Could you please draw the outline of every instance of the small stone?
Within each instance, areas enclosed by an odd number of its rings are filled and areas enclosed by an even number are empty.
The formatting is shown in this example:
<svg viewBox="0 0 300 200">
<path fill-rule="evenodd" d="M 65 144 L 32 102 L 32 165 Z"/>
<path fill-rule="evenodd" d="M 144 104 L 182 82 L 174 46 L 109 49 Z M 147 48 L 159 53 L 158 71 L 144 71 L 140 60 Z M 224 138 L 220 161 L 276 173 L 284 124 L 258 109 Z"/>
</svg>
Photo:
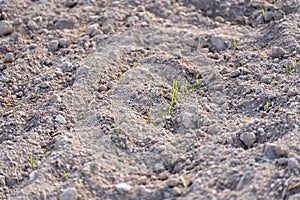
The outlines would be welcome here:
<svg viewBox="0 0 300 200">
<path fill-rule="evenodd" d="M 210 38 L 210 41 L 209 41 L 214 48 L 218 51 L 222 51 L 226 49 L 226 47 L 225 43 L 223 39 L 219 37 L 214 37 Z"/>
<path fill-rule="evenodd" d="M 219 133 L 220 131 L 220 125 L 217 123 L 215 123 L 208 126 L 208 128 L 207 133 L 213 135 L 215 135 Z"/>
<path fill-rule="evenodd" d="M 224 23 L 225 21 L 223 17 L 219 16 L 217 16 L 216 18 L 215 16 L 215 21 L 219 22 L 220 23 Z"/>
<path fill-rule="evenodd" d="M 130 191 L 132 188 L 133 187 L 126 183 L 121 183 L 115 186 L 117 188 L 115 189 L 126 191 Z"/>
<path fill-rule="evenodd" d="M 270 22 L 273 18 L 273 12 L 265 12 L 264 17 L 264 21 L 266 22 Z"/>
<path fill-rule="evenodd" d="M 177 185 L 178 185 L 179 182 L 177 178 L 173 177 L 171 177 L 167 180 L 166 184 L 170 187 L 173 187 Z"/>
<path fill-rule="evenodd" d="M 59 46 L 63 47 L 67 47 L 71 44 L 70 40 L 65 38 L 61 38 L 60 40 L 59 38 Z"/>
<path fill-rule="evenodd" d="M 4 62 L 12 62 L 14 57 L 13 54 L 14 53 L 8 53 L 5 55 L 5 59 Z"/>
<path fill-rule="evenodd" d="M 285 157 L 287 154 L 288 153 L 286 149 L 278 145 L 270 143 L 266 143 L 264 147 L 264 148 L 263 152 L 265 157 L 269 159 L 274 159 L 282 157 Z"/>
<path fill-rule="evenodd" d="M 294 96 L 298 95 L 298 93 L 297 89 L 293 88 L 289 88 L 287 92 L 287 95 L 290 96 Z"/>
<path fill-rule="evenodd" d="M 53 105 L 57 103 L 61 103 L 62 99 L 61 98 L 58 94 L 53 94 L 49 100 L 49 104 L 52 105 Z"/>
<path fill-rule="evenodd" d="M 127 20 L 129 24 L 133 24 L 140 19 L 136 16 L 130 16 L 130 18 L 129 16 Z"/>
<path fill-rule="evenodd" d="M 297 46 L 296 49 L 296 53 L 299 54 L 300 54 L 300 46 Z"/>
<path fill-rule="evenodd" d="M 244 134 L 243 132 L 240 136 L 240 140 L 249 148 L 251 147 L 256 140 L 256 137 L 254 133 L 250 132 L 245 132 Z"/>
<path fill-rule="evenodd" d="M 63 72 L 72 72 L 73 68 L 73 67 L 72 63 L 71 63 L 67 61 L 66 61 L 61 64 L 61 68 Z"/>
<path fill-rule="evenodd" d="M 141 185 L 146 185 L 147 181 L 147 178 L 143 176 L 142 178 L 141 176 L 138 180 L 138 184 Z"/>
<path fill-rule="evenodd" d="M 32 181 L 36 178 L 37 174 L 37 171 L 35 170 L 33 171 L 29 174 L 30 181 Z"/>
<path fill-rule="evenodd" d="M 49 42 L 48 45 L 48 49 L 51 51 L 56 51 L 58 48 L 59 42 L 57 40 L 53 40 Z"/>
<path fill-rule="evenodd" d="M 154 171 L 157 172 L 162 172 L 164 170 L 164 166 L 163 163 L 159 162 L 157 163 L 155 163 L 154 166 Z"/>
<path fill-rule="evenodd" d="M 253 177 L 253 172 L 251 171 L 246 171 L 240 179 L 240 180 L 236 187 L 236 190 L 241 190 L 250 183 Z"/>
<path fill-rule="evenodd" d="M 265 133 L 264 129 L 260 127 L 260 128 L 257 129 L 258 133 L 263 134 Z"/>
<path fill-rule="evenodd" d="M 240 75 L 240 71 L 238 70 L 236 70 L 232 72 L 231 71 L 230 76 L 231 78 L 235 78 L 239 76 Z"/>
<path fill-rule="evenodd" d="M 4 175 L 0 175 L 0 187 L 4 187 L 5 185 L 5 176 Z"/>
<path fill-rule="evenodd" d="M 278 58 L 282 58 L 283 57 L 285 53 L 283 49 L 284 48 L 278 47 L 273 47 L 271 55 L 273 56 L 271 57 Z"/>
<path fill-rule="evenodd" d="M 32 20 L 28 21 L 27 25 L 29 28 L 29 29 L 33 30 L 37 30 L 38 29 L 38 25 L 33 21 Z"/>
<path fill-rule="evenodd" d="M 299 162 L 294 158 L 289 158 L 288 161 L 288 168 L 291 172 L 292 171 L 298 170 L 299 166 Z"/>
<path fill-rule="evenodd" d="M 60 123 L 63 124 L 67 124 L 67 122 L 65 118 L 61 115 L 58 115 L 55 117 L 55 121 Z"/>
<path fill-rule="evenodd" d="M 99 24 L 93 24 L 88 26 L 87 25 L 86 33 L 91 37 L 95 36 L 96 35 L 100 34 L 100 32 L 99 28 L 100 28 Z"/>
<path fill-rule="evenodd" d="M 75 200 L 77 199 L 76 190 L 74 189 L 69 189 L 65 191 L 60 195 L 60 199 L 63 200 Z"/>
<path fill-rule="evenodd" d="M 281 10 L 277 10 L 273 12 L 273 16 L 275 20 L 279 20 L 283 18 L 285 13 Z"/>
<path fill-rule="evenodd" d="M 14 30 L 12 26 L 8 21 L 4 20 L 2 21 L 0 21 L 0 36 L 11 34 Z"/>
<path fill-rule="evenodd" d="M 172 191 L 172 194 L 175 196 L 180 196 L 182 193 L 181 189 L 178 187 L 174 187 Z"/>
<path fill-rule="evenodd" d="M 266 84 L 270 84 L 272 80 L 268 75 L 265 75 L 261 77 L 261 82 Z"/>
<path fill-rule="evenodd" d="M 158 179 L 161 180 L 167 180 L 169 177 L 169 172 L 165 171 L 163 172 L 158 175 Z"/>
</svg>

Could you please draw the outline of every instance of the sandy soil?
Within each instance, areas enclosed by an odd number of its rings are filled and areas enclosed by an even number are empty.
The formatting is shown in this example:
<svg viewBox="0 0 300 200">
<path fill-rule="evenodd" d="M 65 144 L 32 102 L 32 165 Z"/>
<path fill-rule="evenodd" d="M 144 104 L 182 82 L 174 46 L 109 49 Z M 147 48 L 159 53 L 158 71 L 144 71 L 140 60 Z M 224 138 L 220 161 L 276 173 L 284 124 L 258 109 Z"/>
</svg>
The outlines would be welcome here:
<svg viewBox="0 0 300 200">
<path fill-rule="evenodd" d="M 266 1 L 252 0 L 163 0 L 159 1 L 145 0 L 112 1 L 92 0 L 0 0 L 0 199 L 53 199 L 68 200 L 91 199 L 229 199 L 300 199 L 300 118 L 299 72 L 300 68 L 300 0 L 270 0 Z"/>
</svg>

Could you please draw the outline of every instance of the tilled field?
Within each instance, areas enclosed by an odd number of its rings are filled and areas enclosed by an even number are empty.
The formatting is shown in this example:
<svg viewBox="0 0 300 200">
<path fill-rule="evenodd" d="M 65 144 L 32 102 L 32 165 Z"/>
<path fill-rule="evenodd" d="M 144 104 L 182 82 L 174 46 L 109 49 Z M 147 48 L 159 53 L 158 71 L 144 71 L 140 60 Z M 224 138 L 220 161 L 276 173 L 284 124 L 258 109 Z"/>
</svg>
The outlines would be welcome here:
<svg viewBox="0 0 300 200">
<path fill-rule="evenodd" d="M 0 0 L 0 199 L 57 199 L 66 200 L 89 199 L 246 199 L 300 199 L 300 118 L 299 72 L 300 68 L 300 0 L 239 1 L 177 0 L 152 1 L 148 0 L 109 1 L 95 0 L 24 0 Z"/>
</svg>

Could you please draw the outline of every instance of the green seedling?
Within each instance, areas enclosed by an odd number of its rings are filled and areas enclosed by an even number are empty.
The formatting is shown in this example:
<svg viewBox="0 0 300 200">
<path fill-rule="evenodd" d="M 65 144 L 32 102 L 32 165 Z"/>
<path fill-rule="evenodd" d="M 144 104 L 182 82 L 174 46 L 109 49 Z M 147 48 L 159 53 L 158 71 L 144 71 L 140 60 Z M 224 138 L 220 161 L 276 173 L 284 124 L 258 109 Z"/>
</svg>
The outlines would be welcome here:
<svg viewBox="0 0 300 200">
<path fill-rule="evenodd" d="M 108 90 L 107 95 L 110 96 L 110 90 Z"/>
<path fill-rule="evenodd" d="M 199 78 L 198 80 L 199 75 L 197 73 L 196 76 L 196 80 L 194 81 L 196 81 L 193 87 L 192 88 L 193 93 L 194 91 L 198 86 L 199 84 Z"/>
<path fill-rule="evenodd" d="M 135 61 L 133 65 L 134 66 L 134 70 L 136 70 L 137 64 Z"/>
<path fill-rule="evenodd" d="M 273 78 L 271 83 L 272 87 L 276 86 L 275 85 L 275 80 Z"/>
<path fill-rule="evenodd" d="M 265 107 L 266 112 L 270 111 L 269 110 L 269 102 L 267 100 Z"/>
<path fill-rule="evenodd" d="M 122 85 L 122 80 L 123 76 L 122 72 L 120 72 L 120 85 Z"/>
<path fill-rule="evenodd" d="M 285 71 L 288 76 L 289 73 L 289 67 L 287 63 L 286 64 Z"/>
<path fill-rule="evenodd" d="M 79 192 L 82 188 L 81 184 L 77 184 L 77 190 L 79 190 Z"/>
<path fill-rule="evenodd" d="M 149 102 L 151 108 L 153 106 L 153 102 L 152 93 L 151 91 L 149 97 Z"/>
<path fill-rule="evenodd" d="M 16 111 L 19 111 L 20 110 L 21 102 L 19 101 L 16 108 Z"/>
<path fill-rule="evenodd" d="M 158 113 L 159 118 L 163 119 L 163 112 L 162 107 L 160 107 L 159 114 Z"/>
<path fill-rule="evenodd" d="M 29 160 L 32 170 L 34 170 L 34 166 L 35 168 L 33 158 L 31 154 L 29 157 Z"/>
<path fill-rule="evenodd" d="M 12 116 L 14 119 L 15 115 L 15 110 L 13 110 L 12 112 Z"/>
<path fill-rule="evenodd" d="M 233 45 L 235 50 L 239 49 L 237 47 L 237 43 L 235 39 L 233 39 Z"/>
<path fill-rule="evenodd" d="M 129 119 L 127 115 L 125 119 L 126 124 L 128 124 Z"/>
<path fill-rule="evenodd" d="M 261 11 L 263 21 L 265 22 L 265 12 L 263 7 Z"/>
<path fill-rule="evenodd" d="M 172 85 L 172 91 L 171 102 L 167 113 L 170 114 L 171 111 L 174 105 L 176 96 L 177 96 L 178 92 L 178 82 L 177 80 L 173 80 Z"/>
<path fill-rule="evenodd" d="M 187 176 L 183 176 L 182 174 L 181 178 L 183 185 L 187 193 L 188 189 L 188 185 L 189 181 Z"/>
<path fill-rule="evenodd" d="M 189 93 L 188 88 L 188 81 L 186 79 L 185 86 L 185 90 L 187 94 Z"/>
<path fill-rule="evenodd" d="M 121 145 L 121 141 L 119 135 L 119 130 L 117 128 L 116 124 L 114 124 L 114 129 L 115 135 L 116 133 L 118 147 L 122 146 Z"/>
<path fill-rule="evenodd" d="M 61 200 L 60 194 L 59 196 L 58 194 L 57 200 Z"/>
<path fill-rule="evenodd" d="M 148 114 L 146 124 L 149 124 L 151 121 L 151 110 Z"/>
<path fill-rule="evenodd" d="M 295 57 L 294 59 L 294 63 L 293 61 L 294 67 L 294 73 L 297 73 L 297 61 Z"/>
<path fill-rule="evenodd" d="M 34 93 L 34 98 L 38 97 L 37 96 L 37 90 L 35 88 Z"/>
<path fill-rule="evenodd" d="M 65 179 L 65 181 L 68 181 L 69 179 L 66 171 L 64 169 L 63 175 Z"/>
</svg>

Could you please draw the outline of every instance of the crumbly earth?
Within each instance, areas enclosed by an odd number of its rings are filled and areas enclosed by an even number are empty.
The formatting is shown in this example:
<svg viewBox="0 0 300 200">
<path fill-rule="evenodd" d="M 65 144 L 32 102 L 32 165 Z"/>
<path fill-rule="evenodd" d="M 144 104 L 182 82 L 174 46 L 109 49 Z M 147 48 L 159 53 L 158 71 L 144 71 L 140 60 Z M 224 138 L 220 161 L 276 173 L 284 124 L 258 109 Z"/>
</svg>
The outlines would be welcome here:
<svg viewBox="0 0 300 200">
<path fill-rule="evenodd" d="M 158 0 L 117 0 L 0 0 L 0 199 L 28 199 L 32 200 L 49 199 L 73 200 L 86 199 L 202 199 L 247 199 L 300 199 L 300 94 L 299 90 L 300 52 L 300 0 Z"/>
</svg>

